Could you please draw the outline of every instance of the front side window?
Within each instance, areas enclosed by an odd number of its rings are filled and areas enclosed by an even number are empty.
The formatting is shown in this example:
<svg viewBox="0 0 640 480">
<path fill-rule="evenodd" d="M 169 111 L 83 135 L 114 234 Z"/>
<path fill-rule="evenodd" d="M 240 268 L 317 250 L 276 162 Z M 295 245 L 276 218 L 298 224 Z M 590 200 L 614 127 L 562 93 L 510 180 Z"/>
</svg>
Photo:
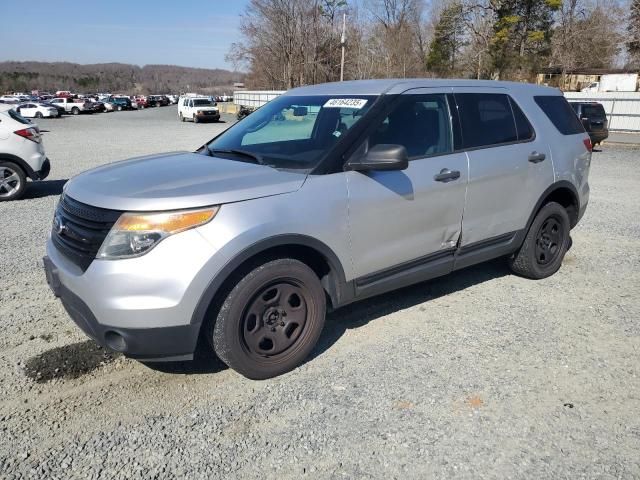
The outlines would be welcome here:
<svg viewBox="0 0 640 480">
<path fill-rule="evenodd" d="M 452 135 L 449 110 L 445 94 L 429 94 L 427 95 L 406 95 L 369 137 L 369 148 L 377 144 L 389 144 L 402 145 L 406 148 L 409 158 L 417 158 L 453 152 Z"/>
<path fill-rule="evenodd" d="M 504 94 L 464 93 L 455 95 L 462 129 L 463 144 L 464 148 L 475 148 L 518 141 L 518 135 L 516 129 L 516 124 L 508 96 Z"/>
<path fill-rule="evenodd" d="M 271 101 L 232 127 L 207 145 L 208 151 L 215 155 L 241 160 L 245 160 L 248 152 L 258 162 L 278 168 L 310 170 L 316 167 L 331 150 L 341 137 L 365 116 L 377 97 L 373 96 L 329 96 L 325 95 L 295 96 L 283 95 Z M 237 151 L 245 152 L 244 159 Z"/>
</svg>

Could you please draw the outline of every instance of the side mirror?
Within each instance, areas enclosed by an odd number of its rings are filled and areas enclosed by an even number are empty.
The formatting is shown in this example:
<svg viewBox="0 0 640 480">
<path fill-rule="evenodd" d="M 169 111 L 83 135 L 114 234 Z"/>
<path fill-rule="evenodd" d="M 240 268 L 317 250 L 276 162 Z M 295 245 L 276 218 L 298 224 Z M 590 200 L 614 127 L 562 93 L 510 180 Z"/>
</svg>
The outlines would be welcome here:
<svg viewBox="0 0 640 480">
<path fill-rule="evenodd" d="M 362 157 L 354 161 L 349 161 L 346 165 L 347 170 L 363 171 L 376 170 L 403 170 L 408 168 L 408 154 L 405 147 L 401 145 L 391 144 L 377 144 L 370 148 L 368 152 Z"/>
</svg>

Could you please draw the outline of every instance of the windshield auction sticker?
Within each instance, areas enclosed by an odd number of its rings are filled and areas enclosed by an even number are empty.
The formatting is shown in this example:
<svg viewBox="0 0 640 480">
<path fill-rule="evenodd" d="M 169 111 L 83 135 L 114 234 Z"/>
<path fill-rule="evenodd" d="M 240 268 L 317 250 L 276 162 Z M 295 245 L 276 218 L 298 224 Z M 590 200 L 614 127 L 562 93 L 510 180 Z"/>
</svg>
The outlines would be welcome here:
<svg viewBox="0 0 640 480">
<path fill-rule="evenodd" d="M 364 99 L 336 98 L 338 99 L 330 99 L 324 104 L 324 108 L 345 108 L 362 109 L 366 104 L 368 100 Z"/>
</svg>

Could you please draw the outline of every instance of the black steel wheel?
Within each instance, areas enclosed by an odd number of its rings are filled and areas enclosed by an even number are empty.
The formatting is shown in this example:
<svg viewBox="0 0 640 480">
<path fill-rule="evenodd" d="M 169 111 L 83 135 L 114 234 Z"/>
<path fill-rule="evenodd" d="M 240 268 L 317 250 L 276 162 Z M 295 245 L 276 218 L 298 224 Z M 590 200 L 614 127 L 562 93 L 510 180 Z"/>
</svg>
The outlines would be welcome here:
<svg viewBox="0 0 640 480">
<path fill-rule="evenodd" d="M 211 328 L 209 337 L 216 354 L 229 366 L 248 378 L 257 379 L 271 378 L 291 370 L 303 362 L 315 345 L 323 328 L 325 315 L 325 293 L 316 274 L 306 265 L 298 260 L 285 258 L 272 260 L 251 270 L 241 279 L 226 297 Z"/>
<path fill-rule="evenodd" d="M 560 268 L 565 254 L 571 244 L 570 233 L 570 220 L 566 209 L 561 205 L 555 202 L 550 202 L 543 206 L 534 219 L 519 251 L 509 258 L 509 265 L 514 272 L 525 277 L 535 279 L 542 279 L 554 274 Z"/>
</svg>

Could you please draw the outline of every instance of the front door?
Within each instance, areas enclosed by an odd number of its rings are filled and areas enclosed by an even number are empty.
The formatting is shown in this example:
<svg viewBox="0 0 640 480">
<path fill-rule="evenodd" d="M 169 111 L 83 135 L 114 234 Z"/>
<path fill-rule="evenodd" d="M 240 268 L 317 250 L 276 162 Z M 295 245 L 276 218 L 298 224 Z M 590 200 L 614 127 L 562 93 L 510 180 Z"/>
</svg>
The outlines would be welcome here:
<svg viewBox="0 0 640 480">
<path fill-rule="evenodd" d="M 440 275 L 452 270 L 454 250 L 460 236 L 468 172 L 466 153 L 454 153 L 454 140 L 451 125 L 450 107 L 445 93 L 441 90 L 423 88 L 409 91 L 402 95 L 393 109 L 376 127 L 358 151 L 361 153 L 375 144 L 399 144 L 405 146 L 410 157 L 409 166 L 406 170 L 390 171 L 347 172 L 350 229 L 353 265 L 357 278 L 356 285 L 365 286 L 391 280 L 398 286 L 419 280 L 432 266 Z"/>
</svg>

